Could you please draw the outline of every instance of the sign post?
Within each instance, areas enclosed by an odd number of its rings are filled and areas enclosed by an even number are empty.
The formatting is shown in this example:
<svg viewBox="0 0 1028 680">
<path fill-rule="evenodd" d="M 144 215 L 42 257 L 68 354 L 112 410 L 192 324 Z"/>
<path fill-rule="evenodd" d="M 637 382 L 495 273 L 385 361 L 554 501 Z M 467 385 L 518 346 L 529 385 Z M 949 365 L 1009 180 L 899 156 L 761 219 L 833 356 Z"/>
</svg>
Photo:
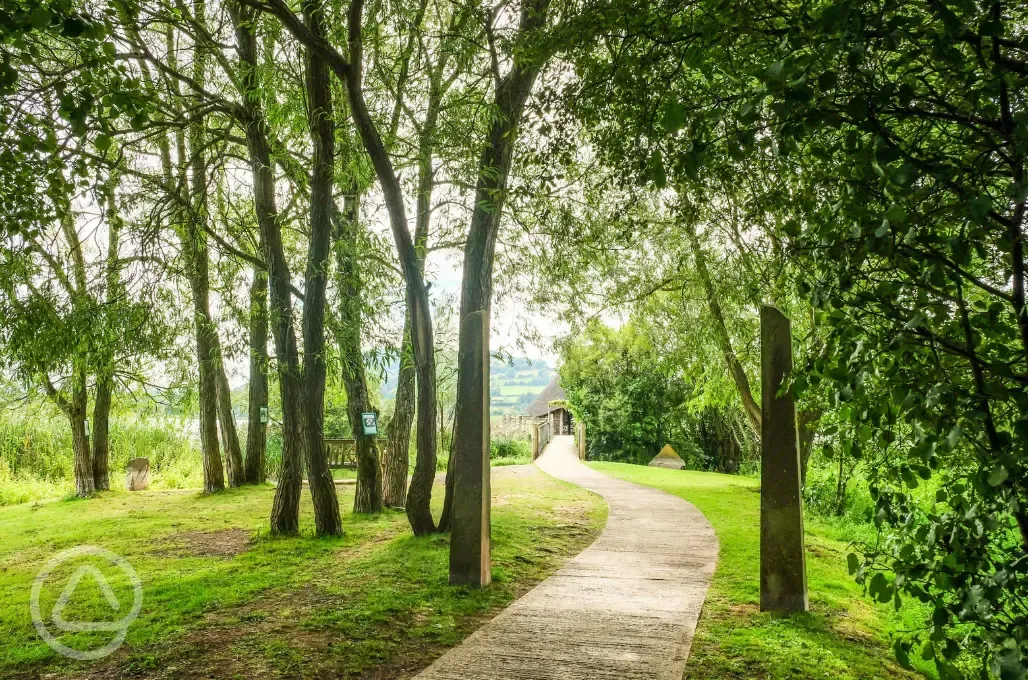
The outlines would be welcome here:
<svg viewBox="0 0 1028 680">
<path fill-rule="evenodd" d="M 377 413 L 373 412 L 363 412 L 361 415 L 363 434 L 367 436 L 378 434 L 377 419 Z"/>
</svg>

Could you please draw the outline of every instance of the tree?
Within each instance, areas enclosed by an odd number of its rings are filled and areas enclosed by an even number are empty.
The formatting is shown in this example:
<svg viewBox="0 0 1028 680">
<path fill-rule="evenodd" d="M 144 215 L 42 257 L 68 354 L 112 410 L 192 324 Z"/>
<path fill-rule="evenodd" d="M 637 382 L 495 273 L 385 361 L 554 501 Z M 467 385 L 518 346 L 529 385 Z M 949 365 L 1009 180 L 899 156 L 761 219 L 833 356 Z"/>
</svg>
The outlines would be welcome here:
<svg viewBox="0 0 1028 680">
<path fill-rule="evenodd" d="M 130 117 L 136 126 L 145 123 L 148 108 L 137 84 L 114 62 L 114 43 L 109 40 L 112 18 L 105 10 L 92 15 L 62 6 L 32 6 L 17 2 L 5 6 L 0 53 L 0 91 L 4 116 L 0 129 L 0 202 L 5 228 L 0 235 L 0 255 L 4 264 L 1 285 L 4 320 L 0 334 L 5 362 L 30 385 L 44 391 L 69 418 L 73 439 L 76 491 L 81 497 L 110 487 L 107 466 L 109 412 L 113 379 L 124 357 L 153 341 L 146 322 L 120 285 L 121 259 L 118 250 L 122 224 L 114 188 L 116 171 L 104 178 L 98 169 L 113 156 L 111 129 L 122 117 Z M 109 239 L 94 259 L 87 255 L 79 221 L 86 215 L 72 204 L 78 197 L 100 208 Z M 96 375 L 95 424 L 91 452 L 87 424 L 90 375 Z M 84 195 L 90 187 L 97 191 L 92 198 Z"/>
<path fill-rule="evenodd" d="M 690 385 L 683 378 L 680 371 L 654 343 L 648 328 L 641 321 L 632 321 L 616 331 L 594 321 L 585 327 L 581 335 L 561 346 L 560 380 L 566 392 L 569 407 L 577 419 L 587 424 L 589 456 L 599 459 L 623 460 L 641 464 L 647 463 L 668 443 L 685 457 L 694 446 L 686 439 Z"/>
<path fill-rule="evenodd" d="M 1022 560 L 1028 546 L 1028 523 L 1025 519 L 1022 368 L 1026 359 L 1023 268 L 1024 188 L 1024 8 L 1015 4 L 816 3 L 804 6 L 762 1 L 733 6 L 732 12 L 697 12 L 669 3 L 618 13 L 606 41 L 577 54 L 578 79 L 568 100 L 591 132 L 599 156 L 628 170 L 625 179 L 689 197 L 693 203 L 738 195 L 724 187 L 746 188 L 745 218 L 764 226 L 790 267 L 786 281 L 815 308 L 811 320 L 820 338 L 794 377 L 793 390 L 836 411 L 844 425 L 833 432 L 834 442 L 852 441 L 852 453 L 868 461 L 881 538 L 850 559 L 856 576 L 878 600 L 920 599 L 932 613 L 923 630 L 896 642 L 897 657 L 905 665 L 915 643 L 946 677 L 1018 677 L 1025 672 Z M 934 504 L 917 504 L 908 490 L 929 479 L 940 485 Z"/>
</svg>

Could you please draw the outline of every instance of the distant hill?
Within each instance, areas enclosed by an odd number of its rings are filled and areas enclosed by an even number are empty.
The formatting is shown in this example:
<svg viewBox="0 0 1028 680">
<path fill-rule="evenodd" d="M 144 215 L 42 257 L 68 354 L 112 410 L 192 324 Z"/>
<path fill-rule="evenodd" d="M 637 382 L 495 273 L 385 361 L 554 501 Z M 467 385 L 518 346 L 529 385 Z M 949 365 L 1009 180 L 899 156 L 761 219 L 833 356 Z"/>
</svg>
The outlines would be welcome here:
<svg viewBox="0 0 1028 680">
<path fill-rule="evenodd" d="M 555 376 L 555 371 L 545 360 L 517 357 L 508 362 L 494 359 L 491 364 L 490 377 L 491 411 L 493 415 L 502 415 L 518 412 L 530 403 Z M 393 399 L 397 388 L 398 362 L 387 366 L 385 379 L 382 384 L 380 392 L 383 398 Z"/>
</svg>

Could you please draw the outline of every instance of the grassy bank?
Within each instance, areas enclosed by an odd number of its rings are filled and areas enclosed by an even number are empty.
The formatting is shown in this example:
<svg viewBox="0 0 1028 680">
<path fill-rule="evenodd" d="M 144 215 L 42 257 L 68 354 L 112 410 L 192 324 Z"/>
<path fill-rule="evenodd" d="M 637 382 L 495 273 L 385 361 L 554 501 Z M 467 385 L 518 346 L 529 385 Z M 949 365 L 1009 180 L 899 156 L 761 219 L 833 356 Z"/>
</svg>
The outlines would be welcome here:
<svg viewBox="0 0 1028 680">
<path fill-rule="evenodd" d="M 183 491 L 113 492 L 88 500 L 68 500 L 0 508 L 0 677 L 22 679 L 42 677 L 244 678 L 311 677 L 408 677 L 591 543 L 605 522 L 606 506 L 598 497 L 534 471 L 495 479 L 493 490 L 494 587 L 478 592 L 447 586 L 447 536 L 411 537 L 403 512 L 391 511 L 372 517 L 351 516 L 353 486 L 339 487 L 346 536 L 337 539 L 271 538 L 264 533 L 274 491 L 272 487 L 232 490 L 209 497 Z M 72 662 L 56 656 L 40 639 L 30 620 L 29 597 L 33 578 L 55 553 L 80 544 L 100 545 L 125 557 L 141 576 L 144 594 L 142 610 L 120 651 L 100 662 Z M 100 590 L 84 579 L 64 615 L 67 620 L 103 620 L 122 617 L 124 609 L 114 615 Z M 54 587 L 44 589 L 42 612 L 50 612 L 73 567 L 54 572 Z M 110 634 L 76 633 L 60 638 L 73 647 L 110 639 Z M 111 581 L 120 602 L 133 600 L 127 581 Z M 313 514 L 305 497 L 300 521 L 305 533 L 312 532 Z"/>
<path fill-rule="evenodd" d="M 849 539 L 864 528 L 826 523 L 811 517 L 806 518 L 807 567 L 810 613 L 785 618 L 759 612 L 759 491 L 756 479 L 710 473 L 670 470 L 615 463 L 590 463 L 594 468 L 619 478 L 664 490 L 697 505 L 714 527 L 720 543 L 720 560 L 695 638 L 685 678 L 697 680 L 831 678 L 835 680 L 870 680 L 921 677 L 902 670 L 894 660 L 889 633 L 912 624 L 917 612 L 895 611 L 889 606 L 872 603 L 848 574 L 846 560 Z M 924 676 L 935 677 L 934 670 L 922 661 Z"/>
</svg>

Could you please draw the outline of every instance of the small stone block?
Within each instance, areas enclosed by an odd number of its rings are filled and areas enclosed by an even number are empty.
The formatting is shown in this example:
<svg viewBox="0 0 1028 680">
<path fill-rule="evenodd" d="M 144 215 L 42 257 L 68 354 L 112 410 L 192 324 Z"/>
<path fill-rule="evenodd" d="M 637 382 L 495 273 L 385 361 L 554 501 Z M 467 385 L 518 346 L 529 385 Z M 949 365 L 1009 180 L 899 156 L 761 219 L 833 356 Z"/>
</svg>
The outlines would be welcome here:
<svg viewBox="0 0 1028 680">
<path fill-rule="evenodd" d="M 144 490 L 148 487 L 149 481 L 149 463 L 148 458 L 137 458 L 129 460 L 126 466 L 126 489 L 129 491 L 137 491 Z"/>
</svg>

